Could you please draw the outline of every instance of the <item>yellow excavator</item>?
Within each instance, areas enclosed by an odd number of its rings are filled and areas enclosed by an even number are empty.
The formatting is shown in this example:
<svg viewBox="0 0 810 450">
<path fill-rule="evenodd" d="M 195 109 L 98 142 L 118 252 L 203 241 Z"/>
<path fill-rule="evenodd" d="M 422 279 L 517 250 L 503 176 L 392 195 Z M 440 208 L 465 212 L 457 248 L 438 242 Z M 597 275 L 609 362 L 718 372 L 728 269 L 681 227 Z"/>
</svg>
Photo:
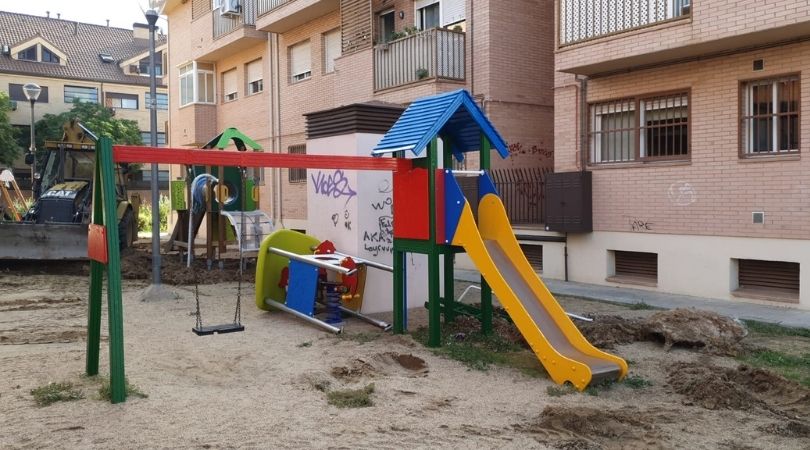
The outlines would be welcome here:
<svg viewBox="0 0 810 450">
<path fill-rule="evenodd" d="M 87 258 L 87 234 L 92 212 L 92 195 L 95 166 L 96 136 L 79 122 L 74 119 L 63 125 L 63 135 L 61 141 L 45 141 L 45 149 L 47 153 L 41 174 L 34 175 L 32 190 L 33 204 L 24 214 L 6 214 L 7 220 L 0 220 L 0 260 L 75 260 Z M 124 181 L 128 167 L 118 166 L 116 172 L 116 190 L 118 205 L 118 231 L 122 249 L 130 246 L 137 235 L 137 212 L 140 202 L 138 196 L 128 199 Z M 33 164 L 33 154 L 26 155 L 26 163 Z"/>
</svg>

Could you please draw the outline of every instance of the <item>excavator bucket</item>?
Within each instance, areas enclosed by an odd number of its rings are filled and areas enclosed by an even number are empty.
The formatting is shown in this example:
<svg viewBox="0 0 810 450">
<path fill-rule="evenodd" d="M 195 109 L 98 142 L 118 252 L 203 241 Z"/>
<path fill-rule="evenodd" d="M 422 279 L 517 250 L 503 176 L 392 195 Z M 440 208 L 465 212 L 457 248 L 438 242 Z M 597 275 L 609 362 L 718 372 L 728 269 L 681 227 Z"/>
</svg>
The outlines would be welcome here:
<svg viewBox="0 0 810 450">
<path fill-rule="evenodd" d="M 87 246 L 88 226 L 84 224 L 61 224 L 49 223 L 37 224 L 21 222 L 0 222 L 0 260 L 78 260 L 87 258 Z"/>
</svg>

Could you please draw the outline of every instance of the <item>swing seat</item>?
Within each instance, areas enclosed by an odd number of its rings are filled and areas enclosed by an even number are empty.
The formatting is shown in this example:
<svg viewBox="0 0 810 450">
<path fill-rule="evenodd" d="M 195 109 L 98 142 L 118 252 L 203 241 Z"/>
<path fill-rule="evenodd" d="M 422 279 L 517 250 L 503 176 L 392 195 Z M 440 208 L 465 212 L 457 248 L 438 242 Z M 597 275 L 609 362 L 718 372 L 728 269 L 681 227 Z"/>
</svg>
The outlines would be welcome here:
<svg viewBox="0 0 810 450">
<path fill-rule="evenodd" d="M 196 335 L 201 336 L 238 332 L 241 332 L 245 330 L 244 325 L 236 323 L 230 323 L 228 324 L 224 324 L 207 326 L 197 327 L 193 327 L 192 330 Z"/>
</svg>

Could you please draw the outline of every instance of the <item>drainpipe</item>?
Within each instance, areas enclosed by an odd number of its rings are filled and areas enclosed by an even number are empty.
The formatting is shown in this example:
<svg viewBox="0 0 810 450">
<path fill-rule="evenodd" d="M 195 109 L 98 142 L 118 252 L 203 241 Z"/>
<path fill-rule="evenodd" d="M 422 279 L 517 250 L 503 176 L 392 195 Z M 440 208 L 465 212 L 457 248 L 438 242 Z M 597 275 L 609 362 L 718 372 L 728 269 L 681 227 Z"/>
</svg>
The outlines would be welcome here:
<svg viewBox="0 0 810 450">
<path fill-rule="evenodd" d="M 475 93 L 475 74 L 474 31 L 474 0 L 470 0 L 470 15 L 468 35 L 469 35 L 470 50 L 469 54 L 470 56 L 470 92 L 474 99 Z"/>
<path fill-rule="evenodd" d="M 587 76 L 581 77 L 577 74 L 576 79 L 579 83 L 579 121 L 580 131 L 579 135 L 580 145 L 580 171 L 586 171 L 587 157 L 589 150 L 587 135 L 588 137 L 588 113 L 587 102 L 588 80 Z"/>
<path fill-rule="evenodd" d="M 279 38 L 278 34 L 273 32 L 271 49 L 272 53 L 271 60 L 275 67 L 273 71 L 275 88 L 274 91 L 275 96 L 272 107 L 275 117 L 274 129 L 275 128 L 273 148 L 276 153 L 282 153 L 281 144 L 281 126 L 282 122 L 281 117 L 280 93 L 281 79 L 279 72 L 280 63 Z M 273 168 L 273 177 L 275 188 L 274 208 L 276 208 L 278 221 L 282 228 L 287 228 L 284 224 L 282 187 L 281 172 L 280 168 Z"/>
</svg>

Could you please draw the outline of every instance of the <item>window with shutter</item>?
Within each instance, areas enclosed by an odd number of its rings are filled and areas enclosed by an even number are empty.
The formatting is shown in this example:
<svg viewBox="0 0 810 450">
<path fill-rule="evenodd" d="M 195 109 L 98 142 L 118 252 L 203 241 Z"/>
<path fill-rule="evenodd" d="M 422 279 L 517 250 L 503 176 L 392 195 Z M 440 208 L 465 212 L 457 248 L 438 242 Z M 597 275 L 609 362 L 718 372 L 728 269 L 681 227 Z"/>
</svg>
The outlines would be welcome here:
<svg viewBox="0 0 810 450">
<path fill-rule="evenodd" d="M 465 0 L 441 0 L 440 4 L 441 10 L 441 22 L 442 26 L 453 24 L 466 20 L 465 9 Z"/>
<path fill-rule="evenodd" d="M 323 51 L 324 59 L 323 63 L 324 73 L 330 73 L 335 71 L 335 59 L 341 55 L 341 34 L 339 28 L 323 34 Z"/>
<path fill-rule="evenodd" d="M 260 59 L 250 62 L 246 66 L 246 71 L 247 95 L 258 93 L 263 91 L 263 75 L 262 60 Z"/>
<path fill-rule="evenodd" d="M 291 81 L 293 83 L 307 79 L 311 77 L 311 60 L 310 41 L 308 40 L 290 47 L 289 54 L 289 61 Z"/>
<path fill-rule="evenodd" d="M 237 76 L 236 69 L 232 69 L 222 74 L 223 94 L 223 102 L 229 102 L 238 99 L 237 84 Z"/>
<path fill-rule="evenodd" d="M 634 284 L 657 285 L 658 267 L 658 255 L 655 253 L 613 250 L 614 262 L 614 276 L 608 277 L 608 281 Z"/>
<path fill-rule="evenodd" d="M 798 303 L 800 291 L 800 264 L 793 262 L 773 261 L 746 259 L 738 259 L 738 288 L 732 293 L 736 296 L 789 303 Z"/>
</svg>

